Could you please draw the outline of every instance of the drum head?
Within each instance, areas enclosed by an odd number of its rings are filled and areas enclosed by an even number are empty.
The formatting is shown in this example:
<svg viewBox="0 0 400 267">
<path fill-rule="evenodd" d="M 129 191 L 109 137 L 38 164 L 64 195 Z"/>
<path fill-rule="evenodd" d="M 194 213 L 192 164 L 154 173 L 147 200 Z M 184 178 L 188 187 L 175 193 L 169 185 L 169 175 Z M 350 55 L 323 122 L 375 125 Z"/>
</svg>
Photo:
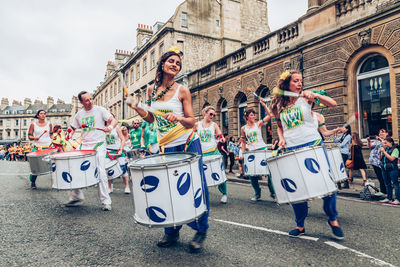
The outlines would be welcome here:
<svg viewBox="0 0 400 267">
<path fill-rule="evenodd" d="M 54 159 L 62 159 L 75 158 L 89 156 L 93 154 L 96 154 L 96 150 L 78 150 L 74 151 L 62 152 L 51 155 L 51 158 Z"/>
<path fill-rule="evenodd" d="M 197 154 L 195 153 L 182 152 L 178 153 L 176 152 L 172 152 L 174 153 L 167 153 L 149 156 L 139 159 L 132 161 L 129 165 L 129 166 L 134 167 L 155 167 L 170 164 L 174 164 L 186 161 L 190 161 L 195 158 Z"/>
<path fill-rule="evenodd" d="M 203 156 L 203 162 L 205 163 L 214 161 L 220 158 L 222 158 L 222 155 L 211 155 L 207 156 Z"/>
<path fill-rule="evenodd" d="M 38 151 L 31 152 L 26 155 L 28 156 L 40 156 L 50 153 L 57 152 L 58 150 L 54 148 L 47 148 L 49 149 L 36 150 Z"/>
</svg>

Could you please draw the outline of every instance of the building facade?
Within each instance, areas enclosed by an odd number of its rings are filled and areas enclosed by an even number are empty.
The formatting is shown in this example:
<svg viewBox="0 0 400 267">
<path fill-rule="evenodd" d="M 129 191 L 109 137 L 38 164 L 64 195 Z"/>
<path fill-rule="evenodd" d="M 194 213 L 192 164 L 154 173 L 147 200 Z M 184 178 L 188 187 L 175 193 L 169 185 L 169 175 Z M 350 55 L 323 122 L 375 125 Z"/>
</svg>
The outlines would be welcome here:
<svg viewBox="0 0 400 267">
<path fill-rule="evenodd" d="M 111 111 L 118 119 L 125 118 L 131 118 L 135 116 L 134 111 L 130 109 L 124 104 L 122 87 L 127 86 L 129 93 L 137 93 L 145 97 L 147 87 L 152 84 L 155 77 L 156 64 L 161 55 L 172 46 L 176 46 L 184 53 L 183 66 L 178 80 L 187 85 L 187 74 L 212 62 L 217 58 L 220 58 L 240 48 L 269 33 L 266 0 L 248 0 L 244 1 L 230 0 L 187 0 L 178 6 L 171 18 L 165 23 L 156 22 L 153 27 L 139 24 L 137 30 L 137 47 L 131 52 L 116 50 L 114 62 L 108 61 L 106 74 L 104 80 L 94 93 L 94 100 L 96 105 L 103 106 Z"/>
<path fill-rule="evenodd" d="M 68 128 L 74 115 L 78 110 L 78 101 L 77 97 L 73 97 L 72 104 L 66 104 L 60 99 L 55 103 L 52 97 L 47 97 L 47 103 L 37 100 L 33 103 L 29 98 L 25 98 L 24 103 L 13 101 L 11 106 L 7 98 L 3 98 L 1 102 L 0 121 L 0 143 L 28 142 L 28 131 L 31 124 L 37 120 L 34 117 L 39 109 L 46 110 L 46 120 L 52 123 L 52 125 L 60 125 L 65 130 Z"/>
<path fill-rule="evenodd" d="M 351 124 L 353 130 L 359 133 L 362 138 L 376 135 L 381 127 L 392 132 L 394 139 L 399 140 L 400 56 L 400 0 L 308 0 L 309 8 L 306 14 L 287 26 L 271 33 L 223 57 L 188 74 L 188 84 L 192 94 L 195 116 L 200 119 L 202 107 L 212 104 L 217 108 L 217 120 L 220 124 L 223 132 L 238 137 L 240 128 L 245 123 L 243 113 L 246 108 L 252 107 L 259 111 L 260 107 L 256 98 L 245 89 L 249 87 L 262 97 L 270 96 L 277 83 L 281 72 L 288 69 L 299 69 L 303 74 L 304 89 L 324 90 L 335 99 L 338 105 L 325 111 L 327 128 L 341 126 L 357 111 L 360 118 Z M 269 143 L 276 135 L 276 126 L 273 121 L 263 132 Z M 260 119 L 264 114 L 260 110 Z"/>
</svg>

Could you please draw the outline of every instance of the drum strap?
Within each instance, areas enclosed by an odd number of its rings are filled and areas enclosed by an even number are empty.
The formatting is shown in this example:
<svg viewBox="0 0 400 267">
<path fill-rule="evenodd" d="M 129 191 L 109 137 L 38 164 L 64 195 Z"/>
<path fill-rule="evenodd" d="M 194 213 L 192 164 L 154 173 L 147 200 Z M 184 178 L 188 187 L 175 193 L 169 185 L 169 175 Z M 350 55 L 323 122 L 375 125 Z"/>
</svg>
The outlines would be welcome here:
<svg viewBox="0 0 400 267">
<path fill-rule="evenodd" d="M 177 124 L 177 125 L 164 136 L 159 139 L 159 149 L 162 154 L 164 151 L 164 146 L 177 138 L 190 131 L 194 131 L 193 130 L 192 128 L 186 128 L 180 123 Z"/>
<path fill-rule="evenodd" d="M 184 150 L 186 153 L 188 149 L 193 141 L 194 141 L 195 137 L 195 133 L 196 132 L 192 131 L 188 138 L 184 147 Z"/>
</svg>

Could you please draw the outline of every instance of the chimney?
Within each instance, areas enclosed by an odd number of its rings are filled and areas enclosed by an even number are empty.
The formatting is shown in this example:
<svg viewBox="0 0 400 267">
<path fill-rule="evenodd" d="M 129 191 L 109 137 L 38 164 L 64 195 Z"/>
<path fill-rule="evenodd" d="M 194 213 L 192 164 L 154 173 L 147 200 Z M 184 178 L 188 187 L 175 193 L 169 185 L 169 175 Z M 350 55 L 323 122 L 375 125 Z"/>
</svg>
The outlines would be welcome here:
<svg viewBox="0 0 400 267">
<path fill-rule="evenodd" d="M 9 106 L 9 103 L 8 98 L 2 98 L 1 100 L 0 109 L 2 110 L 3 109 L 7 106 Z"/>
<path fill-rule="evenodd" d="M 34 102 L 34 104 L 42 104 L 42 101 L 38 99 L 37 98 Z"/>
<path fill-rule="evenodd" d="M 54 105 L 54 101 L 53 97 L 49 96 L 48 95 L 47 100 L 46 106 L 47 110 L 51 109 L 49 108 Z"/>
<path fill-rule="evenodd" d="M 13 100 L 12 105 L 15 106 L 22 106 L 22 103 L 16 100 Z"/>
<path fill-rule="evenodd" d="M 29 104 L 30 106 L 32 102 L 30 98 L 25 98 L 24 101 L 24 109 L 27 109 L 29 106 Z"/>
<path fill-rule="evenodd" d="M 308 0 L 308 8 L 307 12 L 313 11 L 314 10 L 320 7 L 321 5 L 321 0 Z"/>
<path fill-rule="evenodd" d="M 57 104 L 65 104 L 65 102 L 63 100 L 59 99 L 57 100 Z"/>
<path fill-rule="evenodd" d="M 146 43 L 148 39 L 150 39 L 153 34 L 153 32 L 152 27 L 148 26 L 149 25 L 138 24 L 137 33 L 137 37 L 136 42 L 137 40 L 137 46 L 140 47 Z"/>
</svg>

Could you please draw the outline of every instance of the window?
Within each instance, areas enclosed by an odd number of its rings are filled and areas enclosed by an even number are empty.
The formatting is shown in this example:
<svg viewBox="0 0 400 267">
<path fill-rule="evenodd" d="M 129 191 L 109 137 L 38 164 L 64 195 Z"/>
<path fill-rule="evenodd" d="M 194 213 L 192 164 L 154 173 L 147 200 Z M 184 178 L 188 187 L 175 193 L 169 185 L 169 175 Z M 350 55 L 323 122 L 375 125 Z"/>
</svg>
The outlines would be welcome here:
<svg viewBox="0 0 400 267">
<path fill-rule="evenodd" d="M 241 127 L 245 125 L 246 123 L 244 115 L 245 110 L 247 107 L 247 97 L 243 94 L 239 101 L 239 105 L 238 106 L 239 110 L 238 114 L 239 118 L 238 117 L 239 125 L 238 129 L 239 131 L 238 136 L 240 136 L 240 131 Z"/>
<path fill-rule="evenodd" d="M 161 57 L 161 56 L 164 52 L 164 45 L 162 42 L 159 46 L 159 57 Z"/>
<path fill-rule="evenodd" d="M 134 81 L 134 71 L 133 66 L 130 71 L 130 83 L 131 85 Z"/>
<path fill-rule="evenodd" d="M 155 66 L 155 51 L 153 50 L 150 55 L 150 65 L 151 63 L 150 67 L 152 70 Z"/>
<path fill-rule="evenodd" d="M 32 110 L 27 110 L 26 114 L 27 113 L 28 114 L 32 114 Z"/>
<path fill-rule="evenodd" d="M 3 120 L 0 120 L 0 126 L 3 126 Z"/>
<path fill-rule="evenodd" d="M 10 113 L 7 109 L 4 113 L 4 114 L 8 115 Z"/>
<path fill-rule="evenodd" d="M 6 125 L 7 127 L 11 127 L 11 120 L 7 120 Z"/>
<path fill-rule="evenodd" d="M 180 40 L 178 40 L 177 43 L 178 48 L 183 54 L 184 50 L 184 41 Z"/>
<path fill-rule="evenodd" d="M 216 20 L 216 26 L 219 27 L 220 25 L 220 20 Z"/>
<path fill-rule="evenodd" d="M 4 139 L 3 138 L 3 133 L 4 132 L 0 131 L 0 140 Z"/>
<path fill-rule="evenodd" d="M 136 79 L 137 81 L 140 77 L 140 63 L 138 63 L 137 66 L 137 75 Z"/>
<path fill-rule="evenodd" d="M 360 115 L 359 122 L 360 135 L 364 138 L 370 136 L 378 135 L 379 129 L 384 128 L 390 132 L 392 129 L 392 113 L 390 91 L 389 68 L 388 62 L 385 57 L 377 54 L 372 54 L 361 62 L 357 77 L 358 85 L 358 111 Z"/>
<path fill-rule="evenodd" d="M 23 126 L 27 126 L 27 121 L 28 120 L 24 119 Z"/>
<path fill-rule="evenodd" d="M 15 130 L 15 137 L 18 138 L 18 130 Z"/>
<path fill-rule="evenodd" d="M 11 131 L 7 131 L 7 138 L 10 139 L 11 135 Z"/>
<path fill-rule="evenodd" d="M 23 131 L 23 140 L 26 140 L 27 138 L 27 132 L 25 131 Z"/>
<path fill-rule="evenodd" d="M 146 56 L 143 60 L 143 75 L 147 73 L 147 58 Z"/>
<path fill-rule="evenodd" d="M 181 15 L 182 21 L 182 27 L 187 27 L 187 13 L 186 12 L 182 12 L 182 17 Z"/>
<path fill-rule="evenodd" d="M 18 126 L 19 122 L 19 120 L 17 118 L 15 121 L 15 126 Z"/>
<path fill-rule="evenodd" d="M 228 116 L 227 101 L 225 100 L 224 99 L 221 105 L 221 122 L 222 128 L 221 130 L 223 134 L 227 134 L 228 132 Z"/>
</svg>

